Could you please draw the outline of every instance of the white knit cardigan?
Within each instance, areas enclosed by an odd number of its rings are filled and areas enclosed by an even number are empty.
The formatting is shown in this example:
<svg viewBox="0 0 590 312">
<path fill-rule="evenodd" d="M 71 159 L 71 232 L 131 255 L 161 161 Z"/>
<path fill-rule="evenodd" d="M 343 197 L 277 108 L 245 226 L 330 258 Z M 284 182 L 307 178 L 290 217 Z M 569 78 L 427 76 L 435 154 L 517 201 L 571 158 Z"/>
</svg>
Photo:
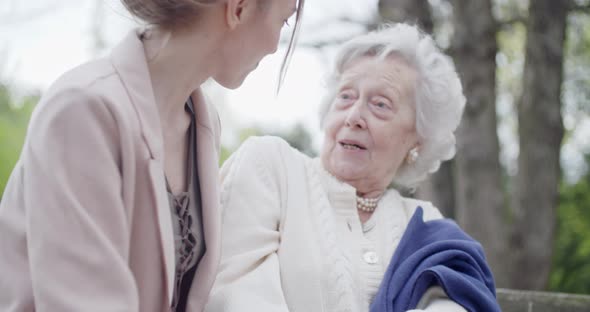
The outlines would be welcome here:
<svg viewBox="0 0 590 312">
<path fill-rule="evenodd" d="M 381 199 L 378 207 L 368 222 L 361 224 L 356 207 L 356 192 L 354 188 L 337 180 L 326 172 L 318 159 L 311 159 L 292 148 L 283 139 L 272 137 L 257 137 L 248 140 L 222 167 L 222 258 L 218 275 L 206 309 L 207 312 L 235 311 L 278 312 L 353 311 L 367 311 L 395 249 L 415 209 L 419 206 L 423 207 L 425 220 L 441 218 L 440 212 L 428 202 L 403 197 L 395 190 L 388 190 Z M 449 300 L 439 300 L 429 307 L 428 311 L 466 311 Z"/>
</svg>

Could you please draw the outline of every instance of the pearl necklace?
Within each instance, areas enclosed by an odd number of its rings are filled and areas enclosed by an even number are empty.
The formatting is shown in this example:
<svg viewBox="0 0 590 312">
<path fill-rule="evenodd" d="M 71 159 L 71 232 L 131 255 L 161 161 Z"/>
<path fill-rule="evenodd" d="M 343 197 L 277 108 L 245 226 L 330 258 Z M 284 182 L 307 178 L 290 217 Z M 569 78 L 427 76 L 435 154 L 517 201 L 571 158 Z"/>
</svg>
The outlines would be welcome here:
<svg viewBox="0 0 590 312">
<path fill-rule="evenodd" d="M 357 209 L 362 211 L 365 212 L 374 212 L 380 199 L 380 197 L 372 198 L 366 198 L 358 196 L 356 196 Z"/>
</svg>

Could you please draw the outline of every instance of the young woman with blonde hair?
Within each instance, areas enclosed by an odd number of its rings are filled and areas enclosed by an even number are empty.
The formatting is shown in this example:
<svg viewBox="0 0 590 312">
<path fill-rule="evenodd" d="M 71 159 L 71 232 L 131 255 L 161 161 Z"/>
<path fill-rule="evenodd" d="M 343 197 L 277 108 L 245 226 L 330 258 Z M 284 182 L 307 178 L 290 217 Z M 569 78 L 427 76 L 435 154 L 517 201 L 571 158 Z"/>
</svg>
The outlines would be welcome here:
<svg viewBox="0 0 590 312">
<path fill-rule="evenodd" d="M 202 311 L 207 300 L 220 258 L 220 227 L 218 184 L 219 123 L 217 114 L 202 92 L 201 85 L 210 77 L 229 89 L 238 87 L 264 56 L 276 51 L 281 30 L 287 19 L 296 12 L 297 16 L 288 54 L 292 49 L 304 0 L 121 0 L 128 10 L 148 25 L 145 29 L 132 31 L 107 57 L 79 66 L 60 77 L 44 95 L 33 114 L 21 156 L 11 176 L 0 205 L 0 311 Z"/>
</svg>

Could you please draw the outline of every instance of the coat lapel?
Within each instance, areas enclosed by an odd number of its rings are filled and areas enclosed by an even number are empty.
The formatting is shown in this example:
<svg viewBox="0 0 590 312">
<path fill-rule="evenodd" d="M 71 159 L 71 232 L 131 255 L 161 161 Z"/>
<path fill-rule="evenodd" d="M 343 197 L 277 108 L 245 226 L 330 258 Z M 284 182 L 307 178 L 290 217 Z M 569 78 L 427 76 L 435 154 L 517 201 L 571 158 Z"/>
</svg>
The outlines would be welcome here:
<svg viewBox="0 0 590 312">
<path fill-rule="evenodd" d="M 217 113 L 208 104 L 200 90 L 196 90 L 191 96 L 194 102 L 197 121 L 197 162 L 198 174 L 200 181 L 204 235 L 206 247 L 206 252 L 199 263 L 191 291 L 189 301 L 189 310 L 201 311 L 208 299 L 209 292 L 212 287 L 219 262 L 221 250 L 220 245 L 220 230 L 221 226 L 220 205 L 218 189 L 218 171 L 219 127 Z"/>
<path fill-rule="evenodd" d="M 161 124 L 154 96 L 143 45 L 136 31 L 132 31 L 114 50 L 111 56 L 111 61 L 121 80 L 127 92 L 137 114 L 141 129 L 142 138 L 148 148 L 151 157 L 146 165 L 149 172 L 150 183 L 152 187 L 154 207 L 154 217 L 158 219 L 161 251 L 164 265 L 163 271 L 168 303 L 171 304 L 174 284 L 175 259 L 172 221 L 167 196 L 163 166 L 164 162 L 163 142 Z"/>
<path fill-rule="evenodd" d="M 150 159 L 148 165 L 149 175 L 153 193 L 153 199 L 156 204 L 156 214 L 159 226 L 160 242 L 165 269 L 165 277 L 167 293 L 167 300 L 170 307 L 172 301 L 174 288 L 175 255 L 173 231 L 172 223 L 167 194 L 162 191 L 162 185 L 165 185 L 164 171 L 160 162 L 154 159 Z"/>
</svg>

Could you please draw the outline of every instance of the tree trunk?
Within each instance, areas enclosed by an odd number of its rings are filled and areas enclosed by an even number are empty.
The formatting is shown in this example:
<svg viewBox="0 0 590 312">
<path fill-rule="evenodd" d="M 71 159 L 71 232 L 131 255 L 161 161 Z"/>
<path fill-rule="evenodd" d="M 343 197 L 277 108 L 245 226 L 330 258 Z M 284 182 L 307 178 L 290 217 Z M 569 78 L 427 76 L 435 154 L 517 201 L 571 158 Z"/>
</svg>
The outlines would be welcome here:
<svg viewBox="0 0 590 312">
<path fill-rule="evenodd" d="M 468 101 L 463 118 L 457 134 L 458 147 L 454 165 L 456 177 L 456 219 L 463 228 L 483 245 L 498 285 L 503 286 L 508 281 L 507 267 L 511 265 L 504 256 L 507 237 L 503 224 L 504 196 L 501 185 L 501 167 L 499 161 L 499 145 L 495 105 L 496 99 L 495 91 L 496 69 L 495 59 L 498 47 L 496 41 L 497 26 L 492 15 L 491 1 L 453 0 L 454 34 L 450 49 L 463 83 L 464 92 Z"/>
<path fill-rule="evenodd" d="M 404 22 L 416 24 L 425 32 L 431 34 L 433 30 L 433 22 L 430 4 L 429 4 L 427 0 L 380 0 L 378 6 L 382 21 L 380 22 Z"/>
<path fill-rule="evenodd" d="M 428 177 L 428 179 L 421 183 L 417 190 L 416 197 L 417 198 L 430 201 L 439 209 L 444 217 L 456 219 L 455 210 L 456 205 L 455 200 L 455 187 L 454 160 L 450 160 L 442 163 L 438 171 Z"/>
<path fill-rule="evenodd" d="M 510 242 L 511 251 L 514 255 L 514 272 L 510 287 L 524 289 L 544 289 L 547 283 L 550 269 L 560 173 L 560 147 L 564 132 L 560 110 L 562 105 L 560 99 L 563 74 L 563 57 L 567 9 L 567 1 L 543 0 L 530 1 L 525 54 L 526 59 L 523 75 L 523 93 L 518 106 L 518 113 L 520 144 L 520 151 L 518 160 L 517 191 L 517 205 L 515 213 L 515 225 Z"/>
</svg>

